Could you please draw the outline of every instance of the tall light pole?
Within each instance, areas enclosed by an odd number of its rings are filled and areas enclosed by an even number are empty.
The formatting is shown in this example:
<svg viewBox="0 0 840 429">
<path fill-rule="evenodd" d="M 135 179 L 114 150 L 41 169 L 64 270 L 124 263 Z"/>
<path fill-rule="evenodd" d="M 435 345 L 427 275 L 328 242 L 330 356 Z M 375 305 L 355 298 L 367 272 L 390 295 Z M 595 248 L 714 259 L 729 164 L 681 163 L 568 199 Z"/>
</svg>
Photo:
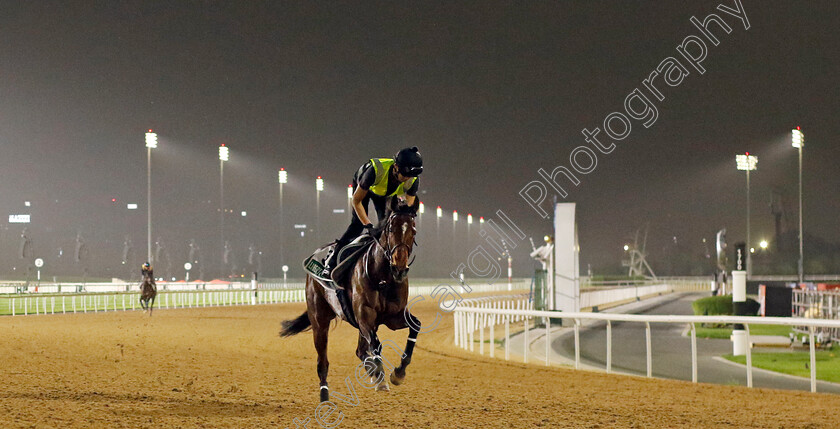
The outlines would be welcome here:
<svg viewBox="0 0 840 429">
<path fill-rule="evenodd" d="M 353 189 L 352 185 L 348 185 L 347 192 L 347 194 L 348 214 L 352 217 L 353 207 L 352 208 L 353 194 Z"/>
<path fill-rule="evenodd" d="M 321 235 L 320 212 L 320 194 L 324 189 L 324 183 L 322 177 L 318 176 L 316 180 L 316 232 L 317 246 L 320 246 L 321 242 Z"/>
<path fill-rule="evenodd" d="M 456 238 L 456 223 L 458 220 L 458 212 L 454 210 L 453 211 L 453 215 L 452 217 L 453 221 L 452 226 L 453 224 L 452 233 L 452 245 L 451 249 L 453 258 L 457 258 L 456 243 L 457 243 Z"/>
<path fill-rule="evenodd" d="M 747 278 L 751 275 L 752 268 L 751 259 L 751 253 L 749 250 L 751 246 L 750 237 L 750 171 L 757 169 L 757 156 L 752 156 L 747 152 L 742 155 L 736 155 L 736 165 L 738 170 L 746 171 L 747 197 L 747 227 L 746 234 L 747 250 L 746 254 L 747 264 Z"/>
<path fill-rule="evenodd" d="M 441 206 L 437 206 L 436 213 L 436 238 L 438 242 L 437 245 L 439 245 L 440 244 L 439 239 L 440 241 L 440 220 L 442 216 L 442 210 Z"/>
<path fill-rule="evenodd" d="M 153 263 L 152 254 L 151 211 L 151 150 L 157 147 L 157 134 L 152 131 L 150 128 L 149 130 L 145 135 L 145 143 L 147 150 L 147 231 L 147 260 L 150 264 Z"/>
<path fill-rule="evenodd" d="M 423 202 L 419 202 L 418 207 L 418 226 L 422 227 L 422 216 L 425 212 L 425 206 Z"/>
<path fill-rule="evenodd" d="M 223 142 L 219 148 L 220 172 L 220 217 L 221 255 L 220 260 L 222 273 L 224 273 L 224 258 L 225 248 L 224 225 L 225 212 L 224 207 L 223 167 L 225 162 L 229 160 L 229 149 Z"/>
<path fill-rule="evenodd" d="M 799 161 L 799 250 L 798 273 L 799 282 L 800 284 L 804 283 L 804 252 L 803 239 L 804 235 L 803 226 L 803 186 L 802 175 L 803 157 L 804 135 L 798 125 L 795 129 L 792 130 L 792 146 L 798 149 Z"/>
<path fill-rule="evenodd" d="M 283 249 L 286 243 L 285 242 L 283 202 L 283 185 L 287 183 L 287 173 L 284 168 L 280 168 L 278 172 L 279 198 L 280 236 L 280 258 L 281 264 L 284 260 Z"/>
<path fill-rule="evenodd" d="M 467 239 L 466 243 L 469 248 L 470 240 L 470 234 L 471 226 L 473 222 L 473 217 L 471 213 L 468 213 L 467 218 Z"/>
</svg>

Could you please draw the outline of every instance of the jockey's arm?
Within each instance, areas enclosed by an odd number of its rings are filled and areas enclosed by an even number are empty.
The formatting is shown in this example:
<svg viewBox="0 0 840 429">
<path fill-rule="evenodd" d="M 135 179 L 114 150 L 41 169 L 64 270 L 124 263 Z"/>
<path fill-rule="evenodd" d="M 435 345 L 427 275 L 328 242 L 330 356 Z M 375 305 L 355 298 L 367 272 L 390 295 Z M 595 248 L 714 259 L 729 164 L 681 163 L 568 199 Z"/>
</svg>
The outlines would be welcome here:
<svg viewBox="0 0 840 429">
<path fill-rule="evenodd" d="M 371 224 L 370 220 L 367 215 L 363 206 L 362 203 L 368 192 L 369 191 L 364 189 L 360 186 L 356 188 L 356 189 L 353 195 L 353 207 L 356 214 L 363 225 Z"/>
<path fill-rule="evenodd" d="M 414 205 L 416 196 L 410 195 L 406 195 L 405 200 L 408 206 L 412 206 Z"/>
</svg>

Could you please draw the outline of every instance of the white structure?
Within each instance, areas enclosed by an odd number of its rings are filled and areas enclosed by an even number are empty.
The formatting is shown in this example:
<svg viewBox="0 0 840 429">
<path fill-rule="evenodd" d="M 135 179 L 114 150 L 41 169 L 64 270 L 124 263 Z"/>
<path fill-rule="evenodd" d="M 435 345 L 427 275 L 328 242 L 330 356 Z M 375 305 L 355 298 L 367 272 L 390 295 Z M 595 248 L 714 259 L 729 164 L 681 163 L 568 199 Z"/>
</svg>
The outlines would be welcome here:
<svg viewBox="0 0 840 429">
<path fill-rule="evenodd" d="M 553 278 L 554 292 L 552 309 L 569 312 L 579 312 L 580 306 L 579 248 L 575 215 L 576 203 L 557 203 L 554 212 L 554 271 Z"/>
</svg>

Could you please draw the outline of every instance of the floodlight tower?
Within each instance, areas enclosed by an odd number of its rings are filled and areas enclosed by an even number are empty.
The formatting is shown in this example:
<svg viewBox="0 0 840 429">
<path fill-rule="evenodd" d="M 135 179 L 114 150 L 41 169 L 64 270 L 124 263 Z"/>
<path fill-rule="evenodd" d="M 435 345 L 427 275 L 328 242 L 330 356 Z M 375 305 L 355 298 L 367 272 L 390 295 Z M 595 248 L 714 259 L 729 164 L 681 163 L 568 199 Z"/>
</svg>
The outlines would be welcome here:
<svg viewBox="0 0 840 429">
<path fill-rule="evenodd" d="M 798 125 L 795 129 L 792 130 L 792 146 L 798 149 L 799 161 L 799 252 L 800 254 L 798 264 L 798 276 L 800 284 L 804 283 L 804 254 L 803 239 L 804 235 L 803 226 L 803 188 L 802 173 L 803 157 L 804 135 Z"/>
<path fill-rule="evenodd" d="M 318 176 L 316 179 L 316 231 L 317 245 L 320 246 L 321 235 L 320 220 L 320 194 L 324 189 L 324 183 L 322 177 Z"/>
<path fill-rule="evenodd" d="M 225 216 L 224 211 L 224 203 L 223 170 L 224 163 L 229 160 L 229 149 L 223 142 L 219 147 L 220 173 L 220 224 L 221 246 L 221 263 L 220 268 L 225 266 L 224 258 L 225 250 L 224 225 L 224 220 Z M 224 267 L 220 269 L 224 271 Z"/>
<path fill-rule="evenodd" d="M 157 134 L 150 128 L 145 135 L 145 145 L 147 149 L 147 227 L 147 262 L 153 263 L 152 258 L 151 241 L 152 243 L 151 234 L 152 223 L 151 220 L 151 150 L 157 147 Z"/>
<path fill-rule="evenodd" d="M 746 256 L 747 268 L 747 277 L 751 275 L 752 268 L 750 246 L 751 248 L 750 233 L 750 171 L 756 170 L 758 161 L 757 157 L 749 154 L 749 151 L 744 154 L 736 155 L 736 163 L 737 169 L 746 172 L 747 200 L 747 216 L 746 223 L 747 227 L 746 232 L 747 252 Z"/>
<path fill-rule="evenodd" d="M 283 251 L 285 244 L 284 216 L 283 205 L 283 185 L 288 182 L 288 175 L 286 169 L 281 167 L 278 173 L 279 199 L 280 236 L 280 259 L 281 263 L 284 262 Z"/>
</svg>

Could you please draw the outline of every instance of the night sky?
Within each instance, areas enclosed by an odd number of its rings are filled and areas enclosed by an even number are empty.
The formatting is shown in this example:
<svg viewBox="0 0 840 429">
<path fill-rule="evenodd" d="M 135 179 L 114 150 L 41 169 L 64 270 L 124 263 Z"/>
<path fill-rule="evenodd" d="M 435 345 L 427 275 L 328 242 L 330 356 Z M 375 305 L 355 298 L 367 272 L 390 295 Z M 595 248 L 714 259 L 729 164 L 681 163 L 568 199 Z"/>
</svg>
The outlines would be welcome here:
<svg viewBox="0 0 840 429">
<path fill-rule="evenodd" d="M 263 252 L 262 272 L 276 277 L 282 260 L 298 271 L 299 262 L 318 242 L 312 229 L 301 239 L 292 224 L 315 224 L 315 176 L 324 176 L 327 190 L 321 195 L 321 243 L 339 236 L 350 216 L 331 212 L 347 206 L 346 189 L 355 170 L 369 157 L 388 157 L 404 146 L 418 145 L 425 160 L 421 199 L 428 209 L 419 226 L 417 275 L 447 275 L 478 242 L 477 223 L 467 237 L 465 214 L 490 217 L 500 208 L 535 241 L 552 229 L 519 195 L 519 190 L 538 177 L 537 170 L 568 166 L 571 150 L 586 144 L 580 130 L 601 127 L 608 113 L 624 110 L 624 99 L 668 56 L 682 61 L 689 73 L 677 87 L 658 83 L 665 100 L 651 98 L 659 117 L 648 129 L 633 119 L 631 133 L 609 154 L 598 153 L 597 169 L 565 187 L 578 209 L 582 272 L 615 270 L 622 256 L 622 246 L 637 229 L 649 228 L 648 252 L 655 270 L 676 240 L 685 252 L 700 255 L 717 230 L 726 227 L 730 243 L 745 239 L 746 176 L 735 168 L 735 154 L 749 151 L 759 157 L 758 170 L 751 174 L 753 243 L 774 237 L 769 203 L 774 189 L 783 197 L 789 228 L 797 228 L 797 152 L 790 144 L 790 129 L 801 125 L 804 135 L 805 233 L 840 242 L 837 216 L 840 210 L 839 80 L 840 2 L 742 1 L 750 26 L 715 7 L 736 7 L 735 0 L 676 2 L 572 1 L 558 2 L 254 2 L 1 2 L 0 7 L 0 216 L 0 274 L 19 272 L 27 263 L 18 256 L 22 225 L 6 223 L 9 214 L 32 214 L 28 230 L 34 253 L 60 274 L 82 273 L 71 259 L 77 231 L 90 248 L 89 272 L 104 277 L 136 275 L 146 250 L 146 152 L 143 132 L 152 127 L 161 141 L 152 154 L 153 235 L 164 242 L 172 267 L 184 264 L 189 239 L 197 239 L 209 278 L 220 260 L 218 144 L 228 144 L 232 159 L 224 166 L 226 227 L 238 266 L 245 267 L 250 243 Z M 711 25 L 720 45 L 709 44 L 702 75 L 676 51 L 685 37 L 702 35 L 689 20 L 717 13 L 733 30 L 728 34 Z M 284 188 L 284 233 L 280 232 L 277 169 L 288 169 L 290 181 Z M 532 266 L 522 245 L 516 251 L 516 274 L 529 275 Z M 120 266 L 126 235 L 132 240 L 134 253 L 127 266 Z M 445 208 L 440 231 L 435 231 L 435 206 Z M 452 235 L 452 209 L 462 215 Z M 139 203 L 140 210 L 127 211 L 125 203 Z"/>
</svg>

